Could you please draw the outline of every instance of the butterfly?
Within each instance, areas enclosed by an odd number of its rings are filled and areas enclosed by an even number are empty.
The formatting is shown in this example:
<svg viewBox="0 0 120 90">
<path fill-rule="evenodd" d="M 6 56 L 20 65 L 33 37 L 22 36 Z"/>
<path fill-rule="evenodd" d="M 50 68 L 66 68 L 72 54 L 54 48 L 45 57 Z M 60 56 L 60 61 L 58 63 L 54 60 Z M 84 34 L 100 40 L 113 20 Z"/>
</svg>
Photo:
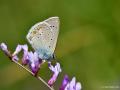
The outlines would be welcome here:
<svg viewBox="0 0 120 90">
<path fill-rule="evenodd" d="M 32 47 L 38 55 L 40 59 L 44 60 L 48 60 L 49 61 L 53 59 L 54 59 L 54 52 L 56 45 L 59 32 L 59 21 L 60 23 L 59 17 L 51 17 L 41 22 L 39 22 L 33 26 L 31 28 L 28 33 L 26 37 L 28 41 L 31 45 Z"/>
</svg>

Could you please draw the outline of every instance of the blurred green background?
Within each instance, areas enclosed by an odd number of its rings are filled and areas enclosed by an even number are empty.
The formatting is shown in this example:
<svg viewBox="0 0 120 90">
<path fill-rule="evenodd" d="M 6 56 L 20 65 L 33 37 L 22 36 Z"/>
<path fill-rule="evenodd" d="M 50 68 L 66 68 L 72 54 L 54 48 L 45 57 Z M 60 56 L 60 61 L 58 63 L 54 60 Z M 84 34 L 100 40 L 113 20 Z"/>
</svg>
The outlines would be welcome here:
<svg viewBox="0 0 120 90">
<path fill-rule="evenodd" d="M 82 83 L 83 90 L 119 90 L 120 88 L 115 87 L 120 87 L 120 29 L 120 0 L 0 0 L 0 42 L 6 42 L 12 52 L 18 44 L 24 44 L 28 43 L 26 39 L 26 35 L 31 26 L 38 22 L 48 18 L 52 16 L 56 16 L 60 17 L 60 32 L 56 49 L 56 54 L 62 66 L 63 71 L 60 75 L 57 81 L 54 86 L 56 90 L 58 90 L 62 80 L 64 74 L 67 74 L 71 77 L 76 76 L 77 80 Z M 0 90 L 49 90 L 44 84 L 37 80 L 15 64 L 10 62 L 8 58 L 0 51 Z M 51 73 L 48 69 L 47 64 L 42 66 L 39 75 L 47 81 L 51 77 Z M 101 88 L 106 86 L 113 86 L 114 88 Z"/>
</svg>

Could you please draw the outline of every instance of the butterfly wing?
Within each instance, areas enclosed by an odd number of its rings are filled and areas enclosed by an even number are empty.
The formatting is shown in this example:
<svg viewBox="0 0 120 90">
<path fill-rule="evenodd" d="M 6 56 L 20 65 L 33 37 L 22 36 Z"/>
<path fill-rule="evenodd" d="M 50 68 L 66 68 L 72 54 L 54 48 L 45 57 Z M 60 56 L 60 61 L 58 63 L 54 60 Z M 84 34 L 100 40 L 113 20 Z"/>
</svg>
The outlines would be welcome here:
<svg viewBox="0 0 120 90">
<path fill-rule="evenodd" d="M 35 24 L 30 30 L 27 36 L 27 39 L 28 41 L 32 46 L 35 50 L 36 51 L 38 52 L 40 58 L 43 59 L 49 59 L 51 56 L 52 58 L 52 56 L 54 52 L 57 40 L 58 34 L 58 33 L 54 31 L 56 30 L 53 30 L 50 26 L 52 25 L 48 25 L 50 24 L 45 21 L 49 21 L 49 19 L 50 19 L 51 22 L 51 18 L 50 18 L 48 19 L 46 20 L 42 22 Z M 54 21 L 53 19 L 52 23 Z"/>
<path fill-rule="evenodd" d="M 52 52 L 54 53 L 54 52 L 56 45 L 59 32 L 59 24 L 60 20 L 59 22 L 59 17 L 52 17 L 50 18 L 49 18 L 43 22 L 45 22 L 48 23 L 50 27 L 52 30 L 53 37 L 50 41 L 51 49 Z"/>
</svg>

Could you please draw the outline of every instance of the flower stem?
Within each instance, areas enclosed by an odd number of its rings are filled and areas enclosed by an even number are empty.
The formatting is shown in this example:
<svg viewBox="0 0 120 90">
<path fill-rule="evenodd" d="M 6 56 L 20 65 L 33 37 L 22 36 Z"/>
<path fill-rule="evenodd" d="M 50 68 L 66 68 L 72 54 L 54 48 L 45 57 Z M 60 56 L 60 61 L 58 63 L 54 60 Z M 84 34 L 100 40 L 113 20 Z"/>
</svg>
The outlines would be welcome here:
<svg viewBox="0 0 120 90">
<path fill-rule="evenodd" d="M 12 60 L 12 61 L 24 69 L 32 75 L 34 76 L 34 73 L 32 72 L 28 69 L 22 65 L 18 62 L 14 60 Z M 40 76 L 35 76 L 35 77 L 46 85 L 50 90 L 55 90 L 47 84 Z"/>
<path fill-rule="evenodd" d="M 44 80 L 39 76 L 37 76 L 32 72 L 24 66 L 17 61 L 12 59 L 12 55 L 9 50 L 6 52 L 0 48 L 9 58 L 12 62 L 16 63 L 16 64 L 25 70 L 33 76 L 35 77 L 47 86 L 50 90 L 54 90 L 54 88 L 49 86 L 45 81 L 46 80 Z"/>
</svg>

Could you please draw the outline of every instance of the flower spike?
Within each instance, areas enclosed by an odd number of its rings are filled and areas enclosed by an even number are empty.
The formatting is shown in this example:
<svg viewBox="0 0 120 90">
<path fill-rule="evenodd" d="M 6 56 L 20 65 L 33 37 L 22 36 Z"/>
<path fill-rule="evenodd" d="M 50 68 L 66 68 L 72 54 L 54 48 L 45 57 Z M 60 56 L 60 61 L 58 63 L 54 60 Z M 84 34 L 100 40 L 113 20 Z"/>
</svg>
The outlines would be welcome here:
<svg viewBox="0 0 120 90">
<path fill-rule="evenodd" d="M 42 61 L 43 60 L 39 59 L 38 54 L 36 52 L 32 53 L 34 52 L 29 52 L 28 54 L 29 66 L 32 71 L 35 75 L 36 76 L 40 67 L 40 64 L 41 66 Z"/>
<path fill-rule="evenodd" d="M 23 52 L 22 65 L 27 65 L 29 63 L 28 56 L 28 46 L 26 45 L 22 45 Z"/>
<path fill-rule="evenodd" d="M 65 75 L 63 81 L 62 82 L 62 86 L 61 84 L 60 90 L 64 90 L 65 86 L 66 87 L 70 80 L 69 79 L 68 75 Z"/>
<path fill-rule="evenodd" d="M 30 51 L 29 53 L 28 48 L 29 47 L 25 44 L 26 45 L 18 45 L 16 48 L 16 49 L 13 54 L 11 54 L 7 47 L 8 46 L 4 43 L 1 43 L 0 46 L 0 48 L 10 59 L 12 61 L 27 71 L 35 77 L 43 82 L 50 90 L 54 90 L 55 89 L 50 86 L 54 86 L 53 85 L 57 79 L 59 74 L 62 70 L 61 71 L 60 63 L 56 63 L 56 65 L 55 66 L 51 65 L 51 62 L 48 62 L 48 66 L 49 68 L 53 73 L 52 78 L 51 76 L 50 81 L 49 79 L 47 84 L 40 76 L 37 75 L 37 74 L 40 68 L 40 67 L 44 62 L 44 60 L 40 59 L 38 55 L 38 53 Z M 76 82 L 76 78 L 74 76 L 71 81 L 70 81 L 68 76 L 66 75 L 65 75 L 61 86 L 59 90 L 81 90 L 82 88 L 81 84 L 80 82 Z M 18 59 L 17 54 L 21 51 L 23 50 L 23 53 L 22 64 L 18 62 L 19 58 Z M 24 66 L 22 65 L 29 65 L 30 70 L 28 69 Z"/>
<path fill-rule="evenodd" d="M 12 60 L 12 55 L 11 55 L 9 50 L 8 49 L 6 44 L 5 43 L 1 43 L 0 45 L 0 49 L 11 59 L 9 60 Z M 15 58 L 16 57 L 13 58 L 14 60 Z"/>
<path fill-rule="evenodd" d="M 63 80 L 62 85 L 59 90 L 81 90 L 82 86 L 81 88 L 81 83 L 80 82 L 76 82 L 76 78 L 74 76 L 70 82 L 69 79 L 67 75 L 65 75 Z"/>
<path fill-rule="evenodd" d="M 52 86 L 56 80 L 60 72 L 62 71 L 59 63 L 56 63 L 55 67 L 50 64 L 52 63 L 49 63 L 49 68 L 53 73 L 53 74 L 49 81 L 48 82 L 49 85 Z"/>
</svg>

